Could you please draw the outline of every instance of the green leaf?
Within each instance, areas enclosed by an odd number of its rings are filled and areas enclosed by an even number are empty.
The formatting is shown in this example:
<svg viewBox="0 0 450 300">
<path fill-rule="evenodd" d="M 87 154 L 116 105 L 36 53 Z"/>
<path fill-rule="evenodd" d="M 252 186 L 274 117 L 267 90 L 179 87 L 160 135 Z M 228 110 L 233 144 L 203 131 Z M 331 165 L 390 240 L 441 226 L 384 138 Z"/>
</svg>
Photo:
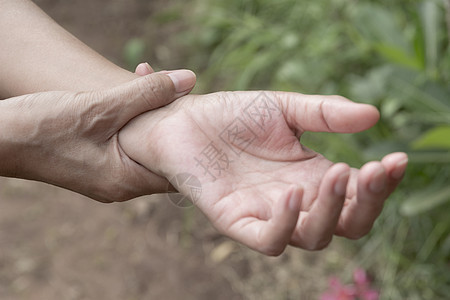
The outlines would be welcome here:
<svg viewBox="0 0 450 300">
<path fill-rule="evenodd" d="M 442 149 L 446 150 L 446 149 L 450 150 L 450 126 L 440 126 L 432 129 L 428 131 L 412 143 L 412 148 L 417 150 L 428 149 Z"/>
<path fill-rule="evenodd" d="M 436 4 L 432 1 L 426 1 L 421 5 L 420 12 L 423 29 L 425 43 L 426 57 L 427 69 L 430 71 L 437 69 L 438 55 L 438 47 L 439 39 L 438 37 L 440 29 L 439 22 L 440 24 L 440 12 Z"/>
<path fill-rule="evenodd" d="M 390 79 L 392 85 L 395 89 L 396 94 L 407 100 L 406 104 L 412 109 L 416 111 L 431 111 L 438 114 L 445 113 L 450 113 L 450 101 L 448 101 L 448 95 L 450 91 L 448 88 L 440 84 L 426 81 L 427 82 L 422 83 L 424 78 L 422 73 L 409 70 L 405 70 L 399 67 L 393 74 Z"/>
<path fill-rule="evenodd" d="M 370 42 L 383 44 L 393 48 L 400 49 L 404 52 L 409 52 L 412 50 L 410 41 L 407 39 L 402 31 L 398 21 L 397 16 L 394 12 L 381 5 L 373 3 L 367 3 L 359 5 L 358 12 L 355 17 L 355 24 L 360 33 Z"/>
<path fill-rule="evenodd" d="M 403 49 L 391 45 L 379 43 L 374 45 L 375 49 L 382 55 L 387 59 L 394 63 L 398 64 L 417 70 L 421 70 L 421 63 L 418 57 L 411 55 Z"/>
<path fill-rule="evenodd" d="M 412 197 L 407 200 L 401 205 L 400 210 L 401 214 L 408 216 L 414 216 L 422 213 L 427 212 L 449 201 L 450 201 L 450 186 L 433 191 L 428 189 L 424 192 L 418 194 Z"/>
<path fill-rule="evenodd" d="M 407 153 L 409 158 L 410 163 L 431 164 L 449 164 L 450 162 L 450 152 L 448 151 L 413 151 Z"/>
</svg>

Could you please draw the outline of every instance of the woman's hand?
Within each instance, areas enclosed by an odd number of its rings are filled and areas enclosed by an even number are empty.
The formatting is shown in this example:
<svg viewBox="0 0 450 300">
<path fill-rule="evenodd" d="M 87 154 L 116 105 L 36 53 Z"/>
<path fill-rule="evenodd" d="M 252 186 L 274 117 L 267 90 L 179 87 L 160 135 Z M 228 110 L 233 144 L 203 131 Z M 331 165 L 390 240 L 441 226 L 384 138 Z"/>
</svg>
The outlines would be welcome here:
<svg viewBox="0 0 450 300">
<path fill-rule="evenodd" d="M 121 130 L 118 142 L 127 155 L 150 170 L 168 179 L 182 193 L 190 196 L 192 200 L 205 214 L 217 229 L 226 235 L 256 250 L 269 255 L 280 255 L 288 244 L 310 250 L 321 249 L 331 241 L 333 233 L 350 238 L 358 238 L 368 233 L 381 211 L 384 202 L 401 180 L 407 164 L 407 156 L 403 153 L 390 154 L 380 162 L 369 162 L 359 170 L 350 168 L 344 163 L 334 164 L 321 155 L 303 146 L 299 139 L 305 131 L 322 131 L 342 133 L 352 133 L 368 129 L 376 123 L 379 117 L 378 111 L 370 105 L 357 104 L 338 96 L 313 96 L 294 93 L 272 92 L 223 92 L 206 95 L 188 95 L 163 108 L 141 115 Z"/>
<path fill-rule="evenodd" d="M 87 92 L 47 92 L 32 94 L 11 98 L 0 102 L 1 127 L 0 136 L 0 158 L 0 175 L 43 181 L 69 189 L 103 202 L 122 201 L 143 195 L 162 191 L 167 184 L 166 179 L 152 173 L 129 158 L 124 152 L 118 142 L 118 131 L 133 118 L 147 111 L 166 105 L 177 98 L 190 92 L 195 83 L 195 76 L 191 71 L 181 70 L 162 74 L 156 73 L 140 78 L 118 87 L 99 91 Z"/>
</svg>

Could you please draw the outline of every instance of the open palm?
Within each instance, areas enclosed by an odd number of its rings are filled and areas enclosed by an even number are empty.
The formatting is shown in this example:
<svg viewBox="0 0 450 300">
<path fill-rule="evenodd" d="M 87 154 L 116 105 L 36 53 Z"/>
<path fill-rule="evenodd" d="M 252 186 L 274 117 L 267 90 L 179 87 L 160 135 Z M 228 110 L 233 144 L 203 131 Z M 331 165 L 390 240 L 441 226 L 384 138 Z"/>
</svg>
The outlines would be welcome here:
<svg viewBox="0 0 450 300">
<path fill-rule="evenodd" d="M 334 233 L 351 238 L 358 238 L 366 234 L 381 211 L 384 201 L 400 181 L 407 164 L 407 156 L 402 153 L 389 154 L 380 162 L 370 162 L 359 170 L 353 169 L 342 163 L 335 164 L 300 143 L 300 137 L 305 131 L 356 132 L 368 129 L 376 123 L 379 117 L 377 110 L 372 106 L 354 103 L 344 98 L 335 96 L 316 96 L 279 92 L 222 92 L 206 95 L 188 95 L 165 107 L 142 115 L 123 128 L 119 136 L 119 141 L 126 154 L 152 171 L 169 179 L 178 191 L 186 195 L 190 195 L 193 201 L 206 215 L 217 229 L 226 235 L 256 250 L 269 255 L 280 255 L 288 244 L 311 250 L 324 248 L 331 240 Z M 179 182 L 187 180 L 196 180 L 198 189 Z"/>
</svg>

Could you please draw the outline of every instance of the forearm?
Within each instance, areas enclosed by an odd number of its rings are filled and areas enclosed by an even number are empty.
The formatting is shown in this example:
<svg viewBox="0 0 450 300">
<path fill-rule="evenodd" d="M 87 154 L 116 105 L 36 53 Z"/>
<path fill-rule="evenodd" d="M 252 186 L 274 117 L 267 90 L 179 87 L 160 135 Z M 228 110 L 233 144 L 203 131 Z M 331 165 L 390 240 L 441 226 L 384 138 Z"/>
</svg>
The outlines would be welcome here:
<svg viewBox="0 0 450 300">
<path fill-rule="evenodd" d="M 36 92 L 54 90 L 65 90 L 80 91 L 111 87 L 132 80 L 138 76 L 117 66 L 101 56 L 66 31 L 43 12 L 32 2 L 27 0 L 0 0 L 0 40 L 2 44 L 0 48 L 0 99 Z"/>
</svg>

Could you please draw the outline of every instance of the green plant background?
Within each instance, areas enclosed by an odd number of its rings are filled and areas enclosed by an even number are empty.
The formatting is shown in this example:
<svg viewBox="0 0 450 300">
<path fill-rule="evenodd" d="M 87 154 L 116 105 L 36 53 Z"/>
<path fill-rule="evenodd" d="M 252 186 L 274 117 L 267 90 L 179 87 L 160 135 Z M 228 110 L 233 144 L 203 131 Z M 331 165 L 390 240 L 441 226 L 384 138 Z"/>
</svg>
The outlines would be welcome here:
<svg viewBox="0 0 450 300">
<path fill-rule="evenodd" d="M 446 299 L 450 293 L 450 27 L 450 1 L 423 1 L 315 0 L 230 0 L 224 1 L 199 0 L 175 3 L 154 18 L 151 25 L 157 30 L 175 25 L 182 28 L 165 40 L 165 44 L 174 49 L 175 54 L 167 56 L 167 61 L 159 60 L 159 64 L 188 67 L 196 71 L 199 78 L 197 92 L 256 89 L 293 91 L 302 93 L 339 94 L 356 101 L 373 104 L 379 108 L 382 118 L 376 126 L 364 133 L 351 135 L 307 134 L 302 138 L 304 143 L 335 161 L 345 161 L 356 167 L 371 159 L 379 159 L 388 152 L 403 151 L 409 153 L 410 163 L 404 181 L 398 190 L 387 202 L 383 213 L 369 236 L 358 243 L 355 256 L 359 264 L 374 272 L 382 292 L 382 299 Z M 135 65 L 145 54 L 145 43 L 134 38 L 125 48 L 125 56 L 130 66 Z M 154 51 L 165 52 L 152 44 Z"/>
</svg>

